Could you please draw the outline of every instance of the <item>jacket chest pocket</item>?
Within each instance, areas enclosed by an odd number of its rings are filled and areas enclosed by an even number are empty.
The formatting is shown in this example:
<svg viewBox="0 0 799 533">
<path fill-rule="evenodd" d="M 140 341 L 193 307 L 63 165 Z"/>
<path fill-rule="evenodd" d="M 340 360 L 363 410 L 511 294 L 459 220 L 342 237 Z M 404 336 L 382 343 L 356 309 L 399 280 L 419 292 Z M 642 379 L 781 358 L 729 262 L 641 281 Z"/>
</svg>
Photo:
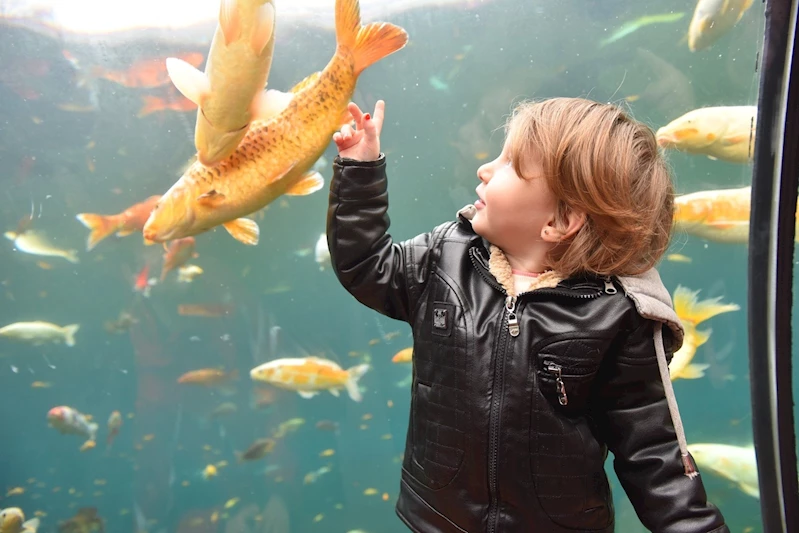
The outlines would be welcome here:
<svg viewBox="0 0 799 533">
<path fill-rule="evenodd" d="M 419 482 L 432 489 L 440 488 L 452 481 L 461 467 L 465 450 L 467 415 L 465 400 L 468 353 L 467 346 L 467 318 L 456 292 L 445 280 L 434 275 L 429 285 L 426 297 L 418 310 L 416 323 L 414 327 L 414 384 L 413 388 L 410 433 L 411 454 L 406 454 L 406 467 Z"/>
<path fill-rule="evenodd" d="M 611 525 L 612 519 L 609 488 L 604 470 L 605 453 L 592 431 L 589 409 L 596 376 L 611 340 L 603 337 L 590 337 L 591 332 L 579 332 L 573 336 L 563 335 L 533 351 L 530 363 L 530 378 L 532 382 L 529 441 L 530 445 L 530 475 L 541 506 L 554 522 L 564 527 L 577 529 L 594 528 L 599 524 Z"/>
</svg>

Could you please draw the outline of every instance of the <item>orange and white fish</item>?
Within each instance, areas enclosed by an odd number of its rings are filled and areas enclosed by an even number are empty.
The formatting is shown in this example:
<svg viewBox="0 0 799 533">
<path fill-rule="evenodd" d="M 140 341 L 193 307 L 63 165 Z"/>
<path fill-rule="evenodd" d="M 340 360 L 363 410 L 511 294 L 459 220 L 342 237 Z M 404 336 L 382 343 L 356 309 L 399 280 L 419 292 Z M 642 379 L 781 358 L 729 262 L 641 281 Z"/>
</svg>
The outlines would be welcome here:
<svg viewBox="0 0 799 533">
<path fill-rule="evenodd" d="M 62 434 L 69 434 L 81 436 L 86 438 L 88 442 L 95 442 L 98 428 L 98 424 L 90 421 L 87 416 L 68 406 L 60 406 L 52 408 L 46 416 L 50 426 L 56 429 Z"/>
<path fill-rule="evenodd" d="M 330 142 L 333 134 L 343 123 L 351 120 L 347 108 L 360 73 L 370 65 L 403 47 L 409 38 L 403 29 L 389 23 L 373 23 L 361 27 L 358 0 L 336 0 L 336 33 L 338 45 L 334 56 L 322 72 L 311 75 L 292 89 L 291 93 L 281 95 L 285 109 L 272 119 L 253 122 L 236 151 L 211 169 L 196 161 L 164 195 L 153 211 L 144 229 L 146 239 L 161 242 L 201 233 L 221 224 L 235 239 L 252 246 L 258 243 L 259 229 L 256 222 L 242 217 L 258 211 L 283 194 L 306 195 L 318 190 L 324 185 L 320 173 L 310 170 Z"/>
<path fill-rule="evenodd" d="M 690 51 L 697 51 L 708 47 L 712 44 L 739 22 L 745 12 L 752 4 L 754 0 L 698 0 L 688 31 L 688 43 Z"/>
<path fill-rule="evenodd" d="M 180 376 L 177 381 L 180 384 L 191 384 L 211 387 L 220 386 L 237 377 L 238 371 L 227 372 L 223 370 L 212 368 L 205 368 L 187 372 Z"/>
<path fill-rule="evenodd" d="M 199 106 L 195 130 L 195 145 L 200 163 L 209 166 L 215 165 L 232 154 L 246 133 L 250 123 L 255 117 L 269 112 L 267 100 L 263 91 L 270 71 L 274 45 L 275 9 L 272 0 L 221 0 L 218 24 L 211 45 L 204 73 L 179 58 L 167 58 L 166 67 L 175 86 L 186 98 Z"/>
<path fill-rule="evenodd" d="M 31 322 L 17 322 L 0 328 L 0 337 L 4 337 L 23 342 L 27 342 L 37 346 L 47 343 L 63 343 L 71 347 L 75 345 L 75 335 L 80 328 L 80 324 L 73 324 L 65 326 L 59 326 L 52 323 L 41 321 L 35 321 Z"/>
<path fill-rule="evenodd" d="M 280 388 L 297 391 L 301 397 L 309 399 L 323 390 L 327 390 L 335 396 L 339 396 L 339 390 L 345 388 L 351 398 L 355 401 L 361 401 L 362 397 L 358 385 L 358 380 L 371 368 L 366 364 L 358 365 L 344 371 L 339 365 L 332 361 L 312 356 L 303 358 L 285 358 L 272 361 L 261 365 L 251 370 L 250 375 L 252 380 L 271 384 Z"/>
<path fill-rule="evenodd" d="M 692 363 L 697 348 L 706 342 L 713 331 L 709 329 L 700 331 L 696 329 L 699 324 L 719 314 L 738 310 L 741 308 L 736 304 L 722 304 L 719 297 L 699 301 L 697 297 L 700 291 L 692 291 L 679 285 L 675 290 L 673 296 L 674 308 L 685 330 L 685 335 L 682 347 L 674 354 L 669 366 L 671 380 L 681 379 L 696 379 L 704 376 L 704 372 L 710 365 Z"/>
<path fill-rule="evenodd" d="M 114 215 L 104 215 L 89 213 L 81 213 L 75 217 L 88 228 L 92 231 L 87 240 L 87 251 L 91 250 L 102 240 L 115 233 L 119 238 L 142 230 L 153 208 L 160 199 L 160 195 L 154 195 L 139 203 L 133 205 L 122 212 Z"/>
<path fill-rule="evenodd" d="M 36 533 L 40 525 L 40 519 L 36 517 L 30 520 L 26 521 L 23 511 L 19 508 L 13 507 L 0 510 L 0 533 Z"/>
<path fill-rule="evenodd" d="M 108 431 L 107 440 L 107 446 L 110 447 L 118 434 L 122 425 L 123 421 L 121 413 L 116 410 L 110 414 L 107 424 Z"/>
<path fill-rule="evenodd" d="M 753 155 L 757 111 L 755 106 L 723 106 L 696 109 L 685 114 L 659 129 L 656 134 L 658 144 L 664 148 L 672 148 L 694 154 L 701 154 L 709 157 L 736 163 L 748 163 Z"/>
<path fill-rule="evenodd" d="M 744 187 L 734 189 L 724 189 L 700 191 L 683 195 L 677 196 L 675 200 L 675 212 L 674 217 L 675 229 L 715 242 L 747 244 L 749 235 L 751 187 Z M 797 228 L 796 238 L 799 239 L 799 218 L 797 218 Z"/>
<path fill-rule="evenodd" d="M 169 272 L 182 266 L 192 259 L 199 256 L 195 251 L 196 243 L 194 237 L 186 237 L 170 242 L 163 257 L 163 265 L 160 280 L 164 281 Z"/>
</svg>

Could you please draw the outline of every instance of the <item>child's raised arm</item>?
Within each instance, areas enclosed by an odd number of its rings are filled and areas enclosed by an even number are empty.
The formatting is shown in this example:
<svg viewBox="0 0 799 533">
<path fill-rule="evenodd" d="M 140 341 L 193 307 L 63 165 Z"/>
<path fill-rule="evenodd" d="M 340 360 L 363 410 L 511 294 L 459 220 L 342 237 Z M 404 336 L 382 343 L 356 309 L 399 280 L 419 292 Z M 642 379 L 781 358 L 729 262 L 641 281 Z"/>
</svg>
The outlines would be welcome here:
<svg viewBox="0 0 799 533">
<path fill-rule="evenodd" d="M 356 125 L 355 130 L 347 124 L 333 136 L 341 155 L 334 161 L 334 172 L 330 190 L 327 224 L 327 237 L 333 268 L 342 285 L 363 304 L 391 318 L 408 321 L 426 281 L 432 237 L 428 232 L 403 243 L 394 243 L 388 232 L 389 227 L 387 181 L 385 169 L 385 157 L 380 154 L 379 135 L 383 119 L 384 104 L 381 100 L 376 106 L 373 118 L 363 112 L 352 102 L 349 107 Z"/>
</svg>

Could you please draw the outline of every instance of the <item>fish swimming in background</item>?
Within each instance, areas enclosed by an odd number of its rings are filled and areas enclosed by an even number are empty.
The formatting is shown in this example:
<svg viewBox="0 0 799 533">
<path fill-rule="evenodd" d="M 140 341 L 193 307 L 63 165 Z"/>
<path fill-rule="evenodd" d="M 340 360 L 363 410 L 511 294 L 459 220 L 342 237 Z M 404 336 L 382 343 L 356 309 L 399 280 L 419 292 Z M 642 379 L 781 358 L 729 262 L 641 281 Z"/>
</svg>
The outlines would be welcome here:
<svg viewBox="0 0 799 533">
<path fill-rule="evenodd" d="M 755 450 L 753 446 L 742 447 L 716 443 L 698 443 L 688 445 L 688 450 L 699 468 L 710 470 L 715 474 L 736 484 L 741 491 L 755 498 L 760 498 Z"/>
<path fill-rule="evenodd" d="M 649 25 L 675 22 L 681 19 L 685 16 L 685 12 L 679 12 L 675 13 L 670 13 L 654 15 L 647 15 L 625 23 L 615 31 L 611 35 L 600 42 L 600 46 L 605 46 L 621 39 Z"/>
<path fill-rule="evenodd" d="M 321 234 L 314 247 L 314 257 L 315 261 L 319 266 L 320 271 L 322 271 L 331 264 L 331 258 L 328 246 L 326 234 Z"/>
<path fill-rule="evenodd" d="M 143 230 L 147 239 L 160 242 L 202 233 L 221 224 L 235 239 L 252 246 L 258 243 L 259 231 L 257 223 L 244 217 L 261 209 L 283 194 L 308 195 L 323 187 L 323 178 L 312 167 L 330 143 L 333 134 L 341 125 L 351 120 L 347 106 L 353 94 L 359 74 L 370 65 L 405 46 L 408 36 L 403 29 L 389 23 L 373 23 L 361 26 L 358 0 L 336 0 L 336 53 L 322 72 L 310 75 L 287 94 L 279 93 L 284 109 L 272 119 L 253 122 L 236 151 L 211 169 L 196 161 L 164 195 L 153 211 Z"/>
<path fill-rule="evenodd" d="M 673 358 L 669 364 L 669 372 L 672 381 L 679 379 L 696 379 L 704 376 L 709 365 L 692 363 L 697 348 L 706 342 L 713 331 L 709 329 L 700 331 L 696 329 L 699 324 L 719 314 L 740 310 L 738 304 L 722 304 L 719 297 L 698 301 L 698 291 L 692 291 L 679 285 L 675 290 L 673 296 L 674 308 L 685 330 L 684 342 L 680 349 L 673 354 Z"/>
<path fill-rule="evenodd" d="M 89 420 L 89 417 L 68 406 L 59 406 L 51 409 L 47 415 L 47 419 L 50 426 L 54 428 L 62 434 L 78 435 L 87 439 L 85 445 L 96 442 L 96 435 L 98 428 L 98 424 Z"/>
<path fill-rule="evenodd" d="M 398 352 L 393 356 L 392 361 L 394 363 L 411 363 L 413 359 L 413 347 L 408 347 Z"/>
<path fill-rule="evenodd" d="M 38 517 L 25 521 L 25 517 L 23 511 L 19 508 L 15 507 L 0 509 L 0 533 L 36 533 L 40 525 L 40 521 Z"/>
<path fill-rule="evenodd" d="M 658 144 L 664 148 L 671 148 L 694 154 L 701 154 L 713 158 L 735 163 L 749 163 L 753 154 L 757 110 L 755 106 L 723 106 L 696 109 L 683 115 L 657 130 L 656 136 Z"/>
<path fill-rule="evenodd" d="M 123 421 L 121 413 L 115 409 L 110 415 L 107 423 L 108 433 L 106 443 L 109 448 L 117 436 L 121 428 Z"/>
<path fill-rule="evenodd" d="M 189 283 L 193 282 L 195 278 L 204 273 L 202 268 L 197 265 L 189 264 L 178 267 L 178 272 L 177 281 L 180 283 Z"/>
<path fill-rule="evenodd" d="M 89 508 L 82 508 L 72 517 L 65 521 L 59 523 L 58 529 L 58 533 L 103 533 L 105 532 L 103 519 L 99 517 L 97 509 L 94 506 Z"/>
<path fill-rule="evenodd" d="M 680 195 L 675 198 L 675 208 L 674 221 L 676 230 L 717 242 L 744 244 L 748 243 L 750 214 L 751 186 L 742 188 L 709 190 Z M 799 242 L 799 212 L 797 212 L 796 238 Z"/>
<path fill-rule="evenodd" d="M 137 118 L 141 118 L 152 114 L 165 111 L 186 112 L 197 109 L 197 105 L 190 100 L 179 94 L 167 94 L 166 96 L 146 95 L 142 96 L 142 106 L 137 114 Z"/>
<path fill-rule="evenodd" d="M 302 358 L 288 358 L 278 359 L 261 365 L 251 370 L 250 375 L 252 380 L 271 384 L 278 387 L 298 392 L 301 397 L 308 399 L 316 395 L 319 391 L 326 390 L 335 396 L 339 396 L 339 390 L 343 388 L 347 390 L 349 397 L 358 403 L 362 398 L 358 385 L 358 380 L 371 368 L 366 364 L 358 365 L 344 371 L 340 366 L 332 361 L 314 356 Z"/>
<path fill-rule="evenodd" d="M 166 251 L 163 257 L 163 265 L 160 280 L 163 282 L 166 278 L 167 274 L 171 271 L 182 266 L 190 260 L 199 256 L 195 251 L 196 243 L 194 237 L 186 237 L 184 238 L 175 240 L 169 243 L 169 246 L 165 245 Z"/>
<path fill-rule="evenodd" d="M 745 11 L 751 7 L 753 0 L 698 0 L 688 31 L 688 45 L 690 50 L 694 52 L 708 47 L 725 34 L 740 21 Z"/>
<path fill-rule="evenodd" d="M 200 164 L 212 167 L 231 155 L 247 132 L 250 123 L 255 117 L 272 115 L 264 90 L 271 66 L 274 45 L 275 9 L 272 0 L 221 0 L 218 24 L 211 45 L 204 73 L 179 58 L 167 58 L 166 67 L 175 86 L 187 99 L 199 106 L 195 130 L 195 144 Z"/>
<path fill-rule="evenodd" d="M 18 251 L 33 255 L 45 257 L 60 257 L 74 264 L 79 263 L 79 259 L 77 255 L 77 250 L 71 249 L 67 250 L 59 248 L 54 245 L 41 233 L 34 230 L 27 230 L 20 234 L 12 231 L 5 232 L 5 237 L 13 242 L 15 247 Z"/>
<path fill-rule="evenodd" d="M 82 213 L 75 216 L 85 226 L 92 231 L 87 240 L 87 251 L 91 251 L 98 243 L 114 233 L 120 238 L 142 230 L 153 208 L 160 199 L 160 195 L 155 195 L 129 207 L 122 212 L 114 215 L 103 215 L 91 213 Z"/>
<path fill-rule="evenodd" d="M 269 438 L 262 438 L 255 441 L 249 446 L 247 450 L 241 453 L 237 453 L 238 460 L 239 462 L 252 461 L 260 459 L 272 452 L 276 444 L 276 440 Z"/>
<path fill-rule="evenodd" d="M 178 378 L 177 383 L 182 384 L 188 384 L 199 385 L 209 387 L 214 387 L 222 385 L 232 380 L 237 378 L 238 374 L 236 370 L 229 372 L 223 370 L 212 368 L 204 368 L 185 373 Z"/>
<path fill-rule="evenodd" d="M 123 309 L 116 320 L 104 321 L 104 327 L 105 331 L 111 334 L 123 334 L 130 330 L 131 327 L 139 322 L 135 317 Z"/>
<path fill-rule="evenodd" d="M 62 53 L 64 57 L 79 74 L 79 86 L 87 85 L 89 78 L 100 78 L 128 88 L 149 89 L 160 87 L 169 83 L 169 76 L 163 57 L 148 57 L 135 60 L 127 67 L 123 69 L 108 69 L 99 65 L 93 66 L 84 66 L 81 61 L 67 50 L 63 50 Z M 196 67 L 200 66 L 204 60 L 204 54 L 197 52 L 188 52 L 176 55 L 180 60 Z"/>
<path fill-rule="evenodd" d="M 225 304 L 206 303 L 208 304 L 178 304 L 178 314 L 182 316 L 193 316 L 211 318 L 216 318 L 232 314 L 234 310 L 233 306 Z"/>
<path fill-rule="evenodd" d="M 80 324 L 73 324 L 65 326 L 59 326 L 52 323 L 41 321 L 35 321 L 31 322 L 18 322 L 0 328 L 0 337 L 4 337 L 23 342 L 27 342 L 37 346 L 47 343 L 63 343 L 71 347 L 75 345 L 75 335 L 80 328 Z"/>
</svg>

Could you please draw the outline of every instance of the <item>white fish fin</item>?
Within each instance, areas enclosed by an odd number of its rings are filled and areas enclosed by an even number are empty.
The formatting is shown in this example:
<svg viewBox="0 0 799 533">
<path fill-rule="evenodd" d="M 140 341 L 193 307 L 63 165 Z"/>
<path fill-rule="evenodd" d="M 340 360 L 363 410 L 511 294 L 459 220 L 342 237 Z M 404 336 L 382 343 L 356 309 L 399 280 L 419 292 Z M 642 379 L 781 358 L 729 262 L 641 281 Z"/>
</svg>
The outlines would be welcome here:
<svg viewBox="0 0 799 533">
<path fill-rule="evenodd" d="M 324 185 L 324 179 L 320 173 L 312 170 L 303 175 L 301 179 L 286 191 L 286 195 L 293 196 L 303 196 L 311 194 L 321 189 Z"/>
<path fill-rule="evenodd" d="M 250 45 L 252 50 L 256 56 L 260 56 L 273 36 L 275 20 L 275 10 L 272 4 L 267 2 L 262 5 L 255 14 L 255 23 L 256 27 L 251 35 Z"/>
<path fill-rule="evenodd" d="M 66 345 L 71 347 L 75 345 L 75 341 L 74 336 L 80 328 L 80 324 L 73 324 L 62 327 L 62 331 L 64 335 L 64 342 Z"/>
<path fill-rule="evenodd" d="M 693 363 L 688 365 L 679 373 L 679 377 L 685 379 L 697 379 L 705 376 L 705 371 L 711 366 L 707 364 L 701 364 Z"/>
<path fill-rule="evenodd" d="M 285 110 L 293 99 L 293 93 L 287 93 L 271 89 L 258 92 L 254 99 L 250 110 L 254 120 L 268 120 L 274 118 Z"/>
<path fill-rule="evenodd" d="M 300 390 L 298 391 L 297 391 L 300 396 L 305 399 L 310 399 L 317 395 L 318 393 L 314 391 L 306 391 Z"/>
<path fill-rule="evenodd" d="M 362 396 L 358 387 L 358 382 L 369 369 L 371 367 L 367 364 L 362 364 L 353 367 L 347 370 L 348 376 L 345 386 L 351 399 L 357 402 L 362 401 Z"/>
<path fill-rule="evenodd" d="M 711 155 L 707 155 L 707 158 L 714 161 L 716 161 L 719 159 L 716 157 Z"/>
<path fill-rule="evenodd" d="M 228 46 L 240 37 L 241 29 L 241 19 L 240 14 L 237 8 L 237 0 L 222 0 L 220 4 L 219 21 L 219 26 L 222 31 L 225 38 L 225 45 Z"/>
<path fill-rule="evenodd" d="M 240 218 L 228 222 L 222 225 L 225 229 L 232 237 L 241 242 L 248 245 L 257 245 L 259 241 L 259 226 L 255 221 L 245 218 Z"/>
<path fill-rule="evenodd" d="M 199 106 L 211 91 L 210 82 L 206 74 L 200 71 L 190 64 L 180 59 L 171 57 L 166 59 L 166 67 L 171 80 L 180 93 Z"/>
<path fill-rule="evenodd" d="M 88 427 L 90 434 L 89 440 L 94 441 L 96 441 L 96 434 L 99 428 L 98 424 L 94 422 L 89 422 Z"/>
<path fill-rule="evenodd" d="M 23 523 L 22 528 L 23 533 L 36 533 L 40 525 L 40 519 L 37 517 Z"/>
<path fill-rule="evenodd" d="M 331 394 L 336 397 L 338 397 L 340 396 L 339 389 L 331 388 L 332 389 L 328 389 L 330 393 Z"/>
</svg>

